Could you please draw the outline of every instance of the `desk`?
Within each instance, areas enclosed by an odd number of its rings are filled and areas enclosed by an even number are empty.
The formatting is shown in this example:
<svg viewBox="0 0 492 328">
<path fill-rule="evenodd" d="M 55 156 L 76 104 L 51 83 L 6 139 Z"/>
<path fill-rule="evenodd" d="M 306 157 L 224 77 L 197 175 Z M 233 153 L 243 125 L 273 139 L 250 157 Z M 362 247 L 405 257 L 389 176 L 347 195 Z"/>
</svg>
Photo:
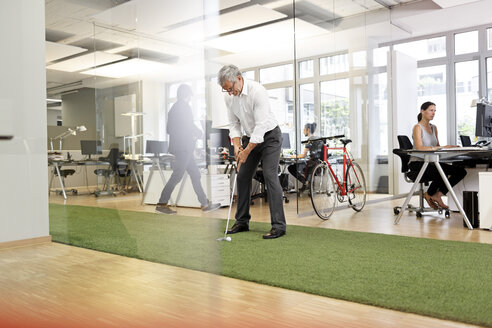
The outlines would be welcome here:
<svg viewBox="0 0 492 328">
<path fill-rule="evenodd" d="M 161 178 L 163 186 L 167 185 L 166 184 L 166 180 L 164 176 L 162 168 L 160 164 L 161 161 L 168 163 L 174 161 L 175 156 L 171 154 L 164 154 L 162 155 L 149 157 L 152 162 L 150 170 L 150 174 L 146 183 L 145 186 L 142 198 L 141 204 L 143 204 L 150 185 L 152 180 L 153 174 L 155 170 L 159 171 Z M 143 183 L 143 178 L 142 180 L 142 185 Z M 172 198 L 171 201 L 172 203 Z"/>
<path fill-rule="evenodd" d="M 473 231 L 473 228 L 465 213 L 461 204 L 457 198 L 455 193 L 439 163 L 440 160 L 449 159 L 460 156 L 481 157 L 487 157 L 492 154 L 492 150 L 479 148 L 448 148 L 435 151 L 407 150 L 406 152 L 413 156 L 423 159 L 424 163 L 410 191 L 401 208 L 406 208 L 415 192 L 426 169 L 429 163 L 434 163 L 439 173 L 450 193 L 459 211 L 462 215 L 469 229 Z M 397 225 L 404 212 L 401 210 L 394 222 Z"/>
<path fill-rule="evenodd" d="M 62 166 L 83 166 L 90 165 L 97 166 L 101 165 L 108 166 L 111 164 L 105 161 L 89 160 L 70 161 L 68 160 L 56 160 L 48 159 L 48 166 L 53 166 L 53 170 L 51 171 L 51 175 L 49 187 L 49 193 L 50 191 L 53 178 L 55 171 L 56 171 L 62 191 L 64 199 L 67 199 L 65 187 L 61 177 L 60 170 Z"/>
</svg>

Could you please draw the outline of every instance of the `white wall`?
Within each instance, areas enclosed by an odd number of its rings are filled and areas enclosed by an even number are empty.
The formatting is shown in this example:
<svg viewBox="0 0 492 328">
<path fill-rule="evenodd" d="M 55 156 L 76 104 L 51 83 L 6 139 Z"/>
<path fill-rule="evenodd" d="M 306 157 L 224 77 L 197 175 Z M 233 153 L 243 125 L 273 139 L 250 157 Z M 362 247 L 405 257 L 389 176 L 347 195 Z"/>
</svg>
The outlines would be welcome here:
<svg viewBox="0 0 492 328">
<path fill-rule="evenodd" d="M 11 241 L 49 236 L 47 158 L 47 144 L 46 137 L 47 131 L 45 61 L 45 26 L 44 1 L 18 0 L 16 1 L 1 1 L 0 6 L 0 38 L 7 47 L 0 52 L 0 70 L 2 74 L 0 81 L 0 106 L 4 106 L 0 112 L 10 112 L 12 117 L 2 115 L 1 120 L 11 120 L 4 125 L 11 126 L 15 139 L 0 142 L 0 242 Z"/>
</svg>

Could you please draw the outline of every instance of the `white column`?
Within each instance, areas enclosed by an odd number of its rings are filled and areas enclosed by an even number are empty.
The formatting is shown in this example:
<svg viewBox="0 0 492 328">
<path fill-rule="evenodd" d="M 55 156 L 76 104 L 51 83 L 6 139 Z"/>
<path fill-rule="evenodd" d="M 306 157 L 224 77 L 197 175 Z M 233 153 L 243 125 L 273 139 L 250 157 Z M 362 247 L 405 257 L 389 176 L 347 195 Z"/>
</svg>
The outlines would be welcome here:
<svg viewBox="0 0 492 328">
<path fill-rule="evenodd" d="M 1 1 L 0 6 L 0 38 L 4 47 L 0 53 L 0 70 L 2 74 L 0 81 L 0 129 L 10 130 L 14 137 L 11 141 L 0 141 L 0 243 L 49 236 L 48 199 L 47 138 L 46 84 L 45 71 L 45 1 L 17 0 L 15 1 Z"/>
</svg>

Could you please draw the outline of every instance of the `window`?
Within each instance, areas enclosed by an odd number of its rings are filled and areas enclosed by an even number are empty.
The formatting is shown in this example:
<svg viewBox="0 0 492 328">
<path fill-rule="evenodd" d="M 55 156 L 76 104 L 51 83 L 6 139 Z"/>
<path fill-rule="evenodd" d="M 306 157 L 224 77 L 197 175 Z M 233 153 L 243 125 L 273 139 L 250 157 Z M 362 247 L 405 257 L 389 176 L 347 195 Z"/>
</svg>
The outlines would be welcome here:
<svg viewBox="0 0 492 328">
<path fill-rule="evenodd" d="M 312 60 L 305 60 L 307 61 L 303 61 L 299 62 L 299 76 L 302 80 L 302 78 L 306 78 L 313 77 L 314 73 L 314 61 Z"/>
<path fill-rule="evenodd" d="M 487 48 L 488 50 L 492 50 L 492 28 L 488 28 L 490 29 L 487 29 Z"/>
<path fill-rule="evenodd" d="M 358 69 L 365 68 L 367 59 L 366 58 L 366 51 L 359 51 L 357 52 L 353 52 L 352 55 L 352 67 Z"/>
<path fill-rule="evenodd" d="M 387 73 L 381 73 L 374 76 L 374 86 L 373 90 L 374 108 L 376 115 L 375 119 L 377 120 L 379 128 L 377 136 L 377 141 L 374 146 L 378 148 L 377 155 L 388 155 L 388 119 L 387 106 L 388 102 L 387 93 L 388 93 L 387 86 Z"/>
<path fill-rule="evenodd" d="M 419 68 L 417 72 L 418 78 L 418 94 L 417 99 L 418 109 L 420 109 L 420 105 L 426 101 L 430 101 L 436 104 L 436 114 L 432 123 L 438 127 L 438 136 L 441 144 L 447 144 L 447 119 L 448 115 L 446 85 L 446 65 L 440 65 L 438 66 L 434 66 L 422 68 Z M 414 122 L 418 122 L 416 118 Z"/>
<path fill-rule="evenodd" d="M 350 136 L 349 131 L 349 79 L 341 79 L 322 82 L 320 84 L 320 107 L 321 111 L 320 126 L 320 135 L 327 136 L 342 134 L 344 134 L 348 137 Z"/>
<path fill-rule="evenodd" d="M 242 72 L 242 76 L 247 79 L 250 80 L 255 80 L 255 72 L 252 70 L 248 71 Z"/>
<path fill-rule="evenodd" d="M 383 47 L 381 48 L 377 48 L 373 50 L 373 66 L 375 67 L 379 67 L 386 66 L 387 64 L 387 54 L 389 50 L 389 47 Z"/>
<path fill-rule="evenodd" d="M 306 123 L 311 123 L 315 122 L 319 126 L 318 120 L 315 116 L 314 107 L 314 86 L 313 82 L 308 84 L 303 84 L 299 86 L 299 99 L 300 121 L 300 128 L 301 134 Z M 302 134 L 298 137 L 302 140 L 306 139 Z M 314 134 L 319 135 L 317 127 Z M 301 145 L 302 148 L 305 145 Z"/>
<path fill-rule="evenodd" d="M 446 36 L 409 42 L 395 45 L 394 49 L 414 58 L 418 60 L 422 60 L 442 57 L 446 56 Z"/>
<path fill-rule="evenodd" d="M 274 113 L 280 128 L 281 128 L 282 132 L 290 134 L 290 140 L 291 146 L 295 145 L 295 135 L 293 99 L 293 87 L 287 87 L 283 88 L 279 88 L 266 90 L 269 96 L 271 108 Z"/>
<path fill-rule="evenodd" d="M 487 98 L 489 101 L 492 100 L 492 58 L 490 57 L 488 57 L 486 62 L 487 76 Z"/>
<path fill-rule="evenodd" d="M 470 31 L 472 32 L 461 33 L 455 34 L 455 55 L 457 55 L 476 52 L 478 51 L 478 31 Z"/>
<path fill-rule="evenodd" d="M 293 64 L 287 64 L 285 65 L 277 66 L 268 68 L 260 69 L 260 83 L 265 84 L 286 81 L 294 79 L 293 72 Z"/>
<path fill-rule="evenodd" d="M 474 99 L 478 99 L 479 90 L 478 86 L 479 68 L 477 59 L 472 61 L 460 62 L 455 64 L 456 96 L 456 111 L 458 135 L 468 135 L 472 136 L 475 135 L 475 130 L 476 108 L 471 106 L 471 104 Z M 470 89 L 464 87 L 470 84 Z"/>
<path fill-rule="evenodd" d="M 349 67 L 348 62 L 348 54 L 341 54 L 327 57 L 319 58 L 320 68 L 320 75 L 332 74 L 337 73 L 343 72 L 347 72 Z"/>
</svg>

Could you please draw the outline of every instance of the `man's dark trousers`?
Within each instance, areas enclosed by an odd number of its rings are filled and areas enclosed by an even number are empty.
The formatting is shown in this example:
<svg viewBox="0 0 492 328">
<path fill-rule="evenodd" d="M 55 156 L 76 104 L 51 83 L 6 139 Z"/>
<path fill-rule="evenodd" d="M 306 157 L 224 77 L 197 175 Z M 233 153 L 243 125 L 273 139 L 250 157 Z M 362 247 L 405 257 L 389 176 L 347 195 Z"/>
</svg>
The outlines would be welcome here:
<svg viewBox="0 0 492 328">
<path fill-rule="evenodd" d="M 251 217 L 249 210 L 251 199 L 251 183 L 260 161 L 262 162 L 262 167 L 267 193 L 267 197 L 270 210 L 272 228 L 274 228 L 282 231 L 286 231 L 286 225 L 283 204 L 283 191 L 278 176 L 278 171 L 282 140 L 282 133 L 278 126 L 272 130 L 265 133 L 263 142 L 259 144 L 252 150 L 247 159 L 241 166 L 237 178 L 238 202 L 235 218 L 238 224 L 249 226 L 249 221 Z M 246 148 L 249 138 L 243 138 L 243 148 Z"/>
</svg>

